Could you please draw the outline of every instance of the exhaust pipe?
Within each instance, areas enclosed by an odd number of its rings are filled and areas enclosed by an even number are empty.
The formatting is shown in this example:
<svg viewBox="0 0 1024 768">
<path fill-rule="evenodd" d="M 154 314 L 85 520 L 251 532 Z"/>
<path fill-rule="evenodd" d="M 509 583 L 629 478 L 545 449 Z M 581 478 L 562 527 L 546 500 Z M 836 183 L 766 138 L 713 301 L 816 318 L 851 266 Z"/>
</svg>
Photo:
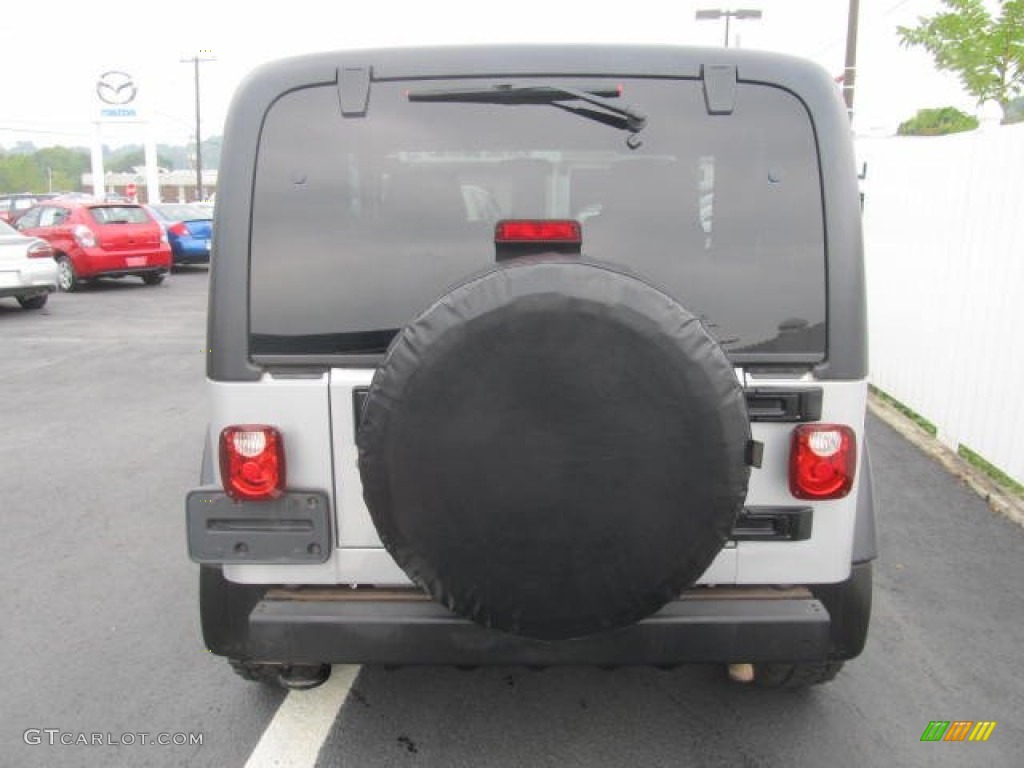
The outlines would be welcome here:
<svg viewBox="0 0 1024 768">
<path fill-rule="evenodd" d="M 730 679 L 735 682 L 744 683 L 752 683 L 755 677 L 754 666 L 750 663 L 733 663 L 728 665 L 728 674 Z"/>
<path fill-rule="evenodd" d="M 327 664 L 313 665 L 293 665 L 285 664 L 280 667 L 277 674 L 277 681 L 283 687 L 289 690 L 308 690 L 318 687 L 327 681 L 331 674 L 331 666 Z"/>
</svg>

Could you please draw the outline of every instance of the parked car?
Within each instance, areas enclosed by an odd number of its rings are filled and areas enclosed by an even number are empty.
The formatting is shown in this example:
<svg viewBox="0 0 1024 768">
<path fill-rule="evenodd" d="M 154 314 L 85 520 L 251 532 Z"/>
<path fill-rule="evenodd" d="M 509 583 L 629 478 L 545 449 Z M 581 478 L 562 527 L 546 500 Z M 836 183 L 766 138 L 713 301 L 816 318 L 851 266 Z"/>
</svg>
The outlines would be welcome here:
<svg viewBox="0 0 1024 768">
<path fill-rule="evenodd" d="M 30 208 L 43 200 L 52 199 L 60 195 L 53 193 L 17 193 L 0 195 L 0 219 L 10 224 L 14 224 Z"/>
<path fill-rule="evenodd" d="M 53 250 L 47 242 L 38 238 L 26 236 L 4 222 L 0 222 L 0 297 L 16 299 L 24 309 L 41 309 L 47 302 L 49 293 L 57 289 L 57 265 L 53 258 Z"/>
<path fill-rule="evenodd" d="M 139 276 L 147 285 L 156 285 L 162 282 L 172 263 L 171 250 L 163 228 L 139 205 L 59 198 L 32 208 L 19 219 L 16 226 L 22 233 L 46 240 L 53 249 L 58 268 L 58 285 L 62 291 L 74 291 L 81 281 L 101 277 Z"/>
<path fill-rule="evenodd" d="M 208 217 L 212 218 L 215 210 L 215 203 L 212 199 L 208 201 L 197 201 L 189 204 L 204 212 Z"/>
<path fill-rule="evenodd" d="M 861 223 L 849 122 L 829 74 L 812 62 L 765 52 L 671 47 L 500 47 L 362 50 L 305 57 L 265 66 L 233 98 L 218 185 L 231 204 L 217 212 L 218 258 L 212 259 L 206 371 L 210 405 L 199 483 L 186 497 L 189 555 L 200 564 L 199 603 L 205 643 L 245 677 L 307 687 L 326 680 L 331 664 L 728 664 L 731 677 L 774 688 L 829 682 L 864 646 L 869 622 L 875 547 L 874 506 L 865 432 L 867 353 Z"/>
<path fill-rule="evenodd" d="M 197 204 L 161 203 L 144 206 L 165 229 L 172 251 L 174 264 L 190 264 L 209 263 L 211 250 L 212 228 L 212 214 L 205 211 Z"/>
</svg>

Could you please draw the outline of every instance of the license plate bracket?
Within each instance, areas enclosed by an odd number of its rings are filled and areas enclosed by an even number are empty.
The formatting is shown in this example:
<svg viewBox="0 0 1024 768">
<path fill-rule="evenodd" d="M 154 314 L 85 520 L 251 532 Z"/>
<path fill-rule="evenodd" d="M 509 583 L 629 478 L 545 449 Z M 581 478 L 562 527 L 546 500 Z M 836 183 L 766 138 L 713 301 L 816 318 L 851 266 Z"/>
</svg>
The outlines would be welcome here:
<svg viewBox="0 0 1024 768">
<path fill-rule="evenodd" d="M 331 556 L 330 521 L 330 503 L 326 493 L 318 491 L 290 491 L 280 498 L 264 501 L 238 501 L 215 489 L 191 491 L 186 498 L 188 544 L 191 560 L 201 563 L 251 563 L 256 564 L 323 563 Z"/>
</svg>

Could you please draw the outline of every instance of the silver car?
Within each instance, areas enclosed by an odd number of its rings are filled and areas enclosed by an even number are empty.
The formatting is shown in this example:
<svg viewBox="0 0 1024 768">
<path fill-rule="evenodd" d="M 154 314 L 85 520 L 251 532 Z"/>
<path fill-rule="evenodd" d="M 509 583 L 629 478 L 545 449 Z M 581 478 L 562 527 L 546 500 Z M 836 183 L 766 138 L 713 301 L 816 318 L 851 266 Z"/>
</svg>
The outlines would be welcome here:
<svg viewBox="0 0 1024 768">
<path fill-rule="evenodd" d="M 49 244 L 38 238 L 25 236 L 4 222 L 0 221 L 0 298 L 13 297 L 24 309 L 40 309 L 47 303 L 49 293 L 57 290 L 57 265 L 53 257 L 53 252 Z"/>
</svg>

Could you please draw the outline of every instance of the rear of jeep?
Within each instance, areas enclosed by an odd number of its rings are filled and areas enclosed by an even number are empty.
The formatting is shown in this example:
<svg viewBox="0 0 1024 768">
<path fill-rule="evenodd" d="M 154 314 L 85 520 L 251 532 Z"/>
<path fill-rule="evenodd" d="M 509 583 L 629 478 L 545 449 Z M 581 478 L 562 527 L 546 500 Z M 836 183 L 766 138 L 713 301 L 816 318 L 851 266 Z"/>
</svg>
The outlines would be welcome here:
<svg viewBox="0 0 1024 768">
<path fill-rule="evenodd" d="M 204 641 L 248 677 L 276 676 L 291 686 L 321 682 L 331 663 L 432 664 L 744 664 L 765 685 L 802 685 L 829 680 L 865 644 L 875 543 L 870 467 L 865 443 L 866 345 L 858 191 L 846 118 L 829 76 L 812 64 L 771 54 L 677 48 L 510 48 L 353 51 L 280 62 L 254 73 L 235 98 L 225 135 L 210 290 L 208 383 L 211 409 L 200 485 L 186 497 L 189 551 L 199 568 Z"/>
</svg>

